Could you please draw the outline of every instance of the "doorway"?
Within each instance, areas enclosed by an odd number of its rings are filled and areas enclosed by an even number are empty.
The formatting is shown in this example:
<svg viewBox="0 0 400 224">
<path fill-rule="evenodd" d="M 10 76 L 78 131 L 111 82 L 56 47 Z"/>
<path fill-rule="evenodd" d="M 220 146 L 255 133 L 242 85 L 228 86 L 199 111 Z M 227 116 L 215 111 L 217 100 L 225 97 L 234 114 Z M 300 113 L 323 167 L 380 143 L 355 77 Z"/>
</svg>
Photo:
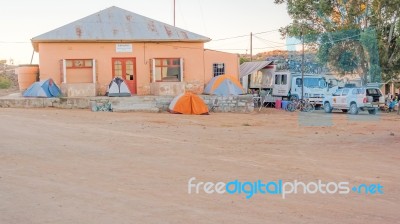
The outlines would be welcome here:
<svg viewBox="0 0 400 224">
<path fill-rule="evenodd" d="M 136 78 L 137 80 L 136 73 L 136 59 L 134 58 L 112 58 L 112 74 L 113 78 L 115 77 L 119 77 L 123 79 L 126 83 L 128 87 L 131 92 L 131 94 L 137 94 L 137 86 Z"/>
</svg>

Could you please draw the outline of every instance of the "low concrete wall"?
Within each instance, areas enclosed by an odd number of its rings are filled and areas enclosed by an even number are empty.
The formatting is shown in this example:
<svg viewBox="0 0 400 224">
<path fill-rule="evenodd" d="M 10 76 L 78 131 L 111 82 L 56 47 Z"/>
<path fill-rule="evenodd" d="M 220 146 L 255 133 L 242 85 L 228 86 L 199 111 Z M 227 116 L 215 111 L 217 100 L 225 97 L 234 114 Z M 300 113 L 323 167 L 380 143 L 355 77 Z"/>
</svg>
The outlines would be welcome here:
<svg viewBox="0 0 400 224">
<path fill-rule="evenodd" d="M 68 109 L 91 109 L 92 105 L 95 104 L 100 105 L 109 102 L 111 103 L 114 111 L 119 112 L 141 111 L 154 112 L 167 111 L 170 103 L 174 97 L 172 96 L 134 96 L 132 97 L 78 97 L 56 98 L 28 98 L 16 97 L 10 98 L 4 97 L 0 98 L 0 107 L 23 108 L 39 108 L 50 107 Z M 221 96 L 203 95 L 199 95 L 209 107 L 211 112 L 232 112 L 243 113 L 252 112 L 254 109 L 253 99 L 251 95 L 231 96 L 225 97 Z"/>
<path fill-rule="evenodd" d="M 80 83 L 68 84 L 62 83 L 61 86 L 61 91 L 63 96 L 68 97 L 92 97 L 96 96 L 96 84 L 92 83 Z"/>
<path fill-rule="evenodd" d="M 177 95 L 181 94 L 185 92 L 185 83 L 183 82 L 156 82 L 150 84 L 151 92 L 152 95 L 161 96 L 166 96 Z"/>
<path fill-rule="evenodd" d="M 0 98 L 0 108 L 37 108 L 54 107 L 53 103 L 57 104 L 60 100 L 59 98 Z"/>
</svg>

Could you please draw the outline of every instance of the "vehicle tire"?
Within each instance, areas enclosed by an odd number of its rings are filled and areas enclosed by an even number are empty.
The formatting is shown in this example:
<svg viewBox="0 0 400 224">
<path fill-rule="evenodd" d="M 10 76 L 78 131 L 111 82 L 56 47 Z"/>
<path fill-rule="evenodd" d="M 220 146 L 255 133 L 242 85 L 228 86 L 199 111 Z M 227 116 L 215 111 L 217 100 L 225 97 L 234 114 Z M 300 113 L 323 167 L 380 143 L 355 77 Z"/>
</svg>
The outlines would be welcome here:
<svg viewBox="0 0 400 224">
<path fill-rule="evenodd" d="M 369 114 L 374 115 L 377 113 L 377 109 L 371 109 L 373 110 L 368 110 Z"/>
<path fill-rule="evenodd" d="M 359 110 L 356 103 L 352 103 L 350 106 L 350 113 L 353 115 L 357 115 L 359 111 Z"/>
<path fill-rule="evenodd" d="M 349 111 L 346 109 L 342 109 L 342 112 L 347 113 Z"/>
<path fill-rule="evenodd" d="M 332 112 L 332 108 L 329 102 L 325 102 L 327 103 L 324 103 L 324 111 L 327 113 L 331 113 Z"/>
</svg>

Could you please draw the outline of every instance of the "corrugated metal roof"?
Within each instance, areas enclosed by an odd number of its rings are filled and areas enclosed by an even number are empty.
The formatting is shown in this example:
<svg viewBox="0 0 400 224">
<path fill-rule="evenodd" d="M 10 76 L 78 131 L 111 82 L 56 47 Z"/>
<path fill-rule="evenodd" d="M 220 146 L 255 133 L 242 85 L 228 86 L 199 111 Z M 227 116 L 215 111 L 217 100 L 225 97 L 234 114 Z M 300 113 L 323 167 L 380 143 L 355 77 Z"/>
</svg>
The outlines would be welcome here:
<svg viewBox="0 0 400 224">
<path fill-rule="evenodd" d="M 111 7 L 56 29 L 35 37 L 31 40 L 34 46 L 38 43 L 47 42 L 169 42 L 173 41 L 196 42 L 206 42 L 210 41 L 210 38 L 181 29 L 131 12 L 114 6 Z"/>
<path fill-rule="evenodd" d="M 246 62 L 240 65 L 240 78 L 241 78 L 245 76 L 249 75 L 256 71 L 260 70 L 273 63 L 273 61 L 258 61 L 256 62 Z"/>
</svg>

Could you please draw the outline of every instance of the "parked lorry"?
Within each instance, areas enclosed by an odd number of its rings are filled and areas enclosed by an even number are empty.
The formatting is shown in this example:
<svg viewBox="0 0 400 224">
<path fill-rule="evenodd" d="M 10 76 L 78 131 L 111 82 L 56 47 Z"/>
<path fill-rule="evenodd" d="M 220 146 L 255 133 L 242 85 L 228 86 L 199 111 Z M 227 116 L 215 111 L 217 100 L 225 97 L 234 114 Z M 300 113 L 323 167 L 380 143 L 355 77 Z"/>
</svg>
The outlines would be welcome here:
<svg viewBox="0 0 400 224">
<path fill-rule="evenodd" d="M 249 89 L 259 89 L 269 91 L 267 102 L 274 102 L 278 99 L 285 100 L 301 99 L 302 95 L 302 85 L 303 81 L 301 75 L 297 73 L 292 73 L 288 71 L 264 71 L 250 76 Z M 318 105 L 322 105 L 324 96 L 333 94 L 339 88 L 337 79 L 332 78 L 328 78 L 322 75 L 304 75 L 304 98 Z"/>
</svg>

